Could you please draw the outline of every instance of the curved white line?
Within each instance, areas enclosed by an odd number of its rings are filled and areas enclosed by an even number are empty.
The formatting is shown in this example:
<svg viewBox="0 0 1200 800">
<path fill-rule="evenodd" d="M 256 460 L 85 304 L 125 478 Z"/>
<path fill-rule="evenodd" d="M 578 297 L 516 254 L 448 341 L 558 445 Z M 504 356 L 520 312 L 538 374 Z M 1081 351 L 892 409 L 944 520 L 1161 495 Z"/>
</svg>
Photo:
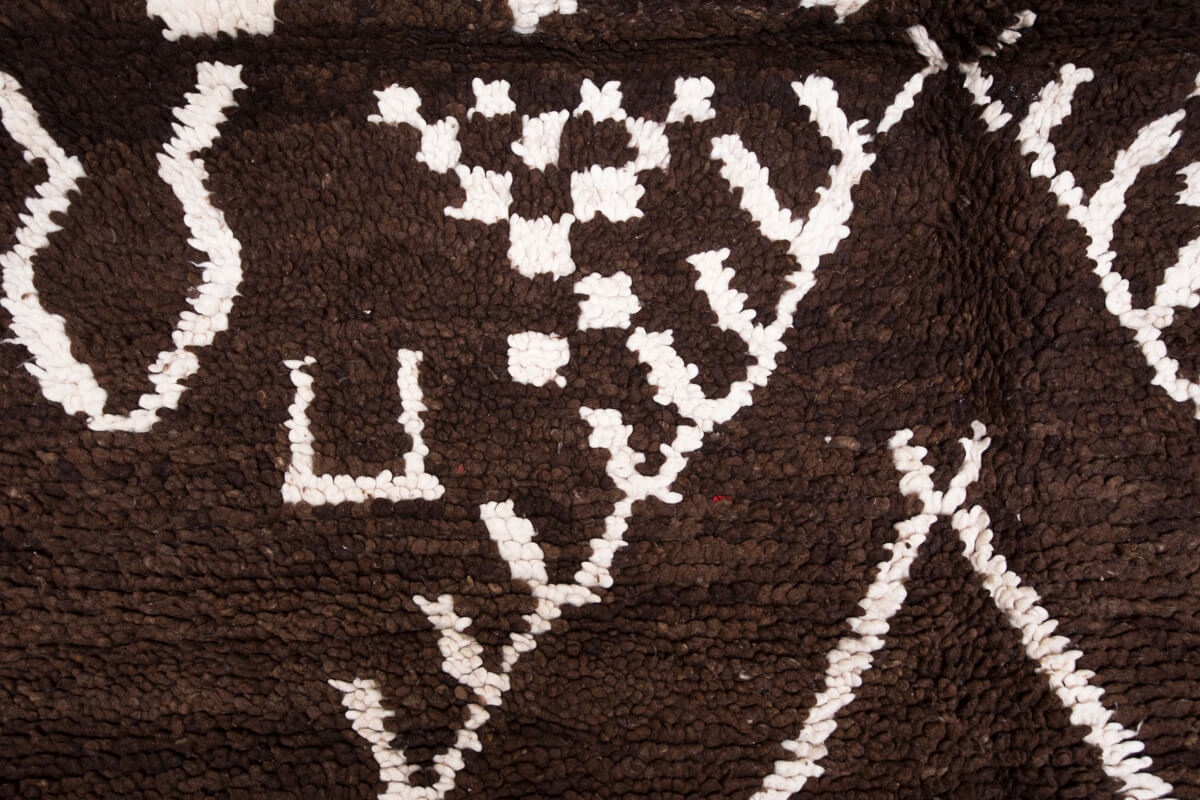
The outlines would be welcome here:
<svg viewBox="0 0 1200 800">
<path fill-rule="evenodd" d="M 180 385 L 199 369 L 199 359 L 190 348 L 208 347 L 217 333 L 225 330 L 242 275 L 240 244 L 229 228 L 222 212 L 212 205 L 204 182 L 208 176 L 203 162 L 192 154 L 210 146 L 218 136 L 218 125 L 225 120 L 224 110 L 234 105 L 233 91 L 245 87 L 240 78 L 240 66 L 201 62 L 198 66 L 198 92 L 186 94 L 186 106 L 174 110 L 174 136 L 159 156 L 159 174 L 179 200 L 192 237 L 188 243 L 210 256 L 200 265 L 202 280 L 171 334 L 174 347 L 160 353 L 147 372 L 155 391 L 141 395 L 138 408 L 127 414 L 104 413 L 108 393 L 98 384 L 90 367 L 74 358 L 63 318 L 47 311 L 41 304 L 35 284 L 34 257 L 49 243 L 49 235 L 62 228 L 50 215 L 67 211 L 84 171 L 77 157 L 67 155 L 45 130 L 15 77 L 0 71 L 0 118 L 5 129 L 24 150 L 26 161 L 43 160 L 49 176 L 26 202 L 28 214 L 19 215 L 23 226 L 16 231 L 17 245 L 0 256 L 4 307 L 11 313 L 14 341 L 28 349 L 34 360 L 24 366 L 36 377 L 45 398 L 62 406 L 68 414 L 85 413 L 91 430 L 146 432 L 158 421 L 158 409 L 176 407 L 186 387 Z"/>
</svg>

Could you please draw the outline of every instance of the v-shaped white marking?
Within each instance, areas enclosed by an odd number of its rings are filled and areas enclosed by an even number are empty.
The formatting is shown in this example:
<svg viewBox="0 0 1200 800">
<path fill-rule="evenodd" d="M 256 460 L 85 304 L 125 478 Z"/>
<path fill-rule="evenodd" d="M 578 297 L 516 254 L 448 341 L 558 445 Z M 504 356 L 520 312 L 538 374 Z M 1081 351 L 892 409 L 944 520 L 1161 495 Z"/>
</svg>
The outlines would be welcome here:
<svg viewBox="0 0 1200 800">
<path fill-rule="evenodd" d="M 26 161 L 42 160 L 49 176 L 26 202 L 29 214 L 21 214 L 14 248 L 0 255 L 4 307 L 12 316 L 13 342 L 24 346 L 33 357 L 24 367 L 38 380 L 43 395 L 70 414 L 85 412 L 89 429 L 100 431 L 147 432 L 157 422 L 160 408 L 175 409 L 186 388 L 182 383 L 197 372 L 201 363 L 194 349 L 210 346 L 218 333 L 225 330 L 242 276 L 240 245 L 227 224 L 223 213 L 213 206 L 204 183 L 208 176 L 203 161 L 193 155 L 213 144 L 237 89 L 245 88 L 240 78 L 241 66 L 202 62 L 197 68 L 197 92 L 186 94 L 186 105 L 173 111 L 175 135 L 159 155 L 159 176 L 169 185 L 182 206 L 184 220 L 191 232 L 190 244 L 208 255 L 209 260 L 198 265 L 201 279 L 172 332 L 173 348 L 162 351 L 147 370 L 154 391 L 141 395 L 138 408 L 127 414 L 106 413 L 107 392 L 97 383 L 92 368 L 73 357 L 64 318 L 43 308 L 35 282 L 34 258 L 49 242 L 49 235 L 61 229 L 51 214 L 68 212 L 70 199 L 84 173 L 79 158 L 67 155 L 42 125 L 15 78 L 0 71 L 0 114 L 4 127 L 25 152 Z"/>
</svg>

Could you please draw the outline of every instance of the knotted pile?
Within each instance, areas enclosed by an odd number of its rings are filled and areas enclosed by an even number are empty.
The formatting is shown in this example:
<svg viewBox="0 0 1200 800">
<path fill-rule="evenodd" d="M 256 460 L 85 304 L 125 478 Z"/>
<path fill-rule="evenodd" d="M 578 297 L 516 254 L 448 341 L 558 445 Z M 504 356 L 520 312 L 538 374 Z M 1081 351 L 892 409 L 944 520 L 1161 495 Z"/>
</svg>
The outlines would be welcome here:
<svg viewBox="0 0 1200 800">
<path fill-rule="evenodd" d="M 0 799 L 686 800 L 1103 798 L 1200 800 L 1200 8 L 1194 0 L 129 0 L 15 0 L 0 7 Z"/>
</svg>

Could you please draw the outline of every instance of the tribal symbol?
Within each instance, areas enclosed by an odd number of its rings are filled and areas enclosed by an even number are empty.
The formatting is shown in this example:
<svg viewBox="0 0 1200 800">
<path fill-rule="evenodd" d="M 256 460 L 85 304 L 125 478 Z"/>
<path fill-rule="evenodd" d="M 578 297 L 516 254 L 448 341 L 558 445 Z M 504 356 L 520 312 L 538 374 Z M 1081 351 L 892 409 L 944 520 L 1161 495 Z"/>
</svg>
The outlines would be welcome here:
<svg viewBox="0 0 1200 800">
<path fill-rule="evenodd" d="M 542 18 L 552 14 L 571 15 L 576 13 L 578 9 L 578 0 L 507 0 L 513 17 L 513 31 L 520 34 L 531 34 L 535 32 Z"/>
<path fill-rule="evenodd" d="M 889 443 L 895 467 L 901 474 L 898 487 L 904 496 L 919 498 L 923 509 L 917 514 L 896 524 L 897 540 L 886 546 L 891 556 L 878 564 L 873 582 L 859 605 L 861 613 L 849 621 L 850 632 L 828 653 L 824 689 L 817 694 L 799 736 L 781 744 L 793 757 L 779 760 L 751 800 L 786 800 L 825 770 L 819 762 L 829 753 L 825 743 L 837 728 L 836 714 L 855 699 L 854 691 L 873 662 L 874 653 L 883 648 L 890 621 L 906 600 L 905 581 L 934 523 L 947 518 L 964 545 L 964 554 L 997 608 L 1021 635 L 1024 650 L 1069 713 L 1071 723 L 1089 729 L 1083 740 L 1099 749 L 1104 772 L 1121 783 L 1121 794 L 1137 800 L 1164 798 L 1173 788 L 1148 771 L 1152 759 L 1135 756 L 1145 748 L 1134 733 L 1112 720 L 1112 712 L 1101 703 L 1103 689 L 1088 683 L 1095 673 L 1075 666 L 1084 653 L 1070 648 L 1070 640 L 1054 633 L 1058 624 L 1040 604 L 1040 596 L 1009 568 L 1004 557 L 994 553 L 990 517 L 980 505 L 965 507 L 967 491 L 979 478 L 983 455 L 991 442 L 982 423 L 972 422 L 973 437 L 959 440 L 965 454 L 961 466 L 945 490 L 937 490 L 932 479 L 934 467 L 923 462 L 928 450 L 911 444 L 912 430 L 897 431 Z"/>
<path fill-rule="evenodd" d="M 983 454 L 991 443 L 982 422 L 972 422 L 973 437 L 960 439 L 964 454 L 962 465 L 945 490 L 937 490 L 932 480 L 934 468 L 924 463 L 927 449 L 911 445 L 912 430 L 897 431 L 889 443 L 902 495 L 921 500 L 921 512 L 895 525 L 896 541 L 886 546 L 891 556 L 878 564 L 874 580 L 859 605 L 861 613 L 847 622 L 851 632 L 829 650 L 823 690 L 816 695 L 800 734 L 781 744 L 792 756 L 778 761 L 751 800 L 786 800 L 826 770 L 820 763 L 828 754 L 826 743 L 837 727 L 836 715 L 852 702 L 875 653 L 883 647 L 890 621 L 906 599 L 905 583 L 920 549 L 938 519 L 948 519 L 964 546 L 963 553 L 1000 612 L 1021 635 L 1024 650 L 1069 713 L 1071 723 L 1089 729 L 1083 739 L 1098 749 L 1104 773 L 1120 783 L 1120 795 L 1138 800 L 1157 800 L 1170 794 L 1172 786 L 1150 772 L 1151 758 L 1136 755 L 1145 748 L 1135 733 L 1112 719 L 1113 713 L 1102 703 L 1103 689 L 1090 683 L 1095 673 L 1075 666 L 1083 654 L 1064 636 L 1053 634 L 1059 625 L 1040 604 L 1041 597 L 1007 566 L 1006 558 L 993 552 L 990 516 L 979 504 L 965 509 L 967 491 L 979 478 Z M 1019 129 L 1023 153 L 1039 153 L 1031 172 L 1052 178 L 1051 188 L 1093 239 L 1090 253 L 1109 298 L 1109 308 L 1129 327 L 1139 330 L 1139 341 L 1152 341 L 1142 330 L 1147 316 L 1119 314 L 1130 309 L 1127 283 L 1111 270 L 1112 225 L 1123 209 L 1123 197 L 1141 167 L 1160 162 L 1179 139 L 1173 128 L 1183 117 L 1182 110 L 1144 127 L 1131 147 L 1117 155 L 1113 177 L 1085 204 L 1070 172 L 1057 173 L 1053 164 L 1054 147 L 1048 143 L 1049 131 L 1067 116 L 1075 86 L 1091 77 L 1091 72 L 1068 65 L 1033 105 Z M 1164 325 L 1151 327 L 1156 344 L 1158 330 L 1171 322 L 1166 305 L 1194 307 L 1200 303 L 1197 257 L 1200 245 L 1196 240 L 1182 250 L 1179 263 L 1160 285 L 1154 320 L 1167 319 Z M 991 83 L 977 62 L 958 65 L 989 132 L 999 130 L 1013 120 L 1001 103 L 987 96 Z M 1036 18 L 1027 10 L 1000 34 L 996 49 L 982 48 L 980 56 L 994 56 L 998 48 L 1015 43 Z M 1200 169 L 1195 165 L 1187 171 L 1188 189 L 1180 195 L 1181 202 L 1200 199 L 1191 193 L 1193 177 Z"/>
<path fill-rule="evenodd" d="M 368 678 L 329 681 L 341 693 L 353 729 L 370 743 L 386 788 L 380 800 L 439 800 L 453 790 L 467 750 L 481 751 L 478 733 L 511 686 L 509 676 L 522 654 L 532 651 L 565 606 L 581 606 L 601 601 L 601 590 L 612 587 L 614 555 L 621 549 L 635 502 L 652 498 L 671 504 L 683 500 L 671 487 L 707 434 L 753 402 L 753 390 L 765 386 L 775 371 L 799 302 L 814 285 L 818 265 L 850 233 L 847 223 L 853 209 L 852 191 L 876 159 L 866 149 L 903 118 L 929 76 L 947 67 L 941 53 L 920 25 L 907 32 L 927 65 L 908 79 L 871 131 L 868 120 L 848 121 L 832 80 L 815 74 L 791 84 L 796 98 L 837 155 L 806 219 L 781 206 L 765 169 L 736 133 L 712 138 L 711 154 L 728 186 L 766 239 L 784 243 L 797 268 L 786 277 L 770 325 L 757 324 L 743 294 L 732 288 L 733 269 L 724 265 L 729 249 L 699 252 L 687 258 L 695 273 L 695 290 L 705 295 L 720 327 L 743 340 L 753 361 L 723 396 L 709 397 L 697 382 L 698 368 L 685 362 L 674 349 L 672 332 L 635 328 L 626 336 L 626 345 L 649 370 L 648 379 L 660 404 L 673 406 L 687 421 L 676 428 L 672 441 L 660 447 L 664 460 L 653 475 L 638 471 L 648 457 L 629 446 L 632 430 L 617 409 L 580 407 L 580 418 L 590 427 L 589 446 L 608 452 L 606 474 L 622 495 L 606 518 L 604 534 L 590 541 L 591 554 L 578 566 L 573 583 L 550 583 L 533 523 L 516 514 L 512 501 L 482 504 L 479 514 L 514 580 L 523 581 L 538 604 L 524 619 L 526 630 L 510 632 L 497 673 L 483 667 L 483 647 L 469 631 L 473 621 L 456 613 L 454 596 L 413 597 L 439 635 L 443 671 L 472 693 L 467 719 L 450 747 L 433 758 L 434 785 L 413 786 L 415 770 L 383 724 L 391 715 L 376 682 Z M 623 123 L 637 155 L 621 167 L 594 167 L 571 175 L 573 213 L 530 221 L 510 214 L 512 175 L 462 163 L 457 136 L 460 122 L 451 117 L 429 122 L 419 113 L 420 97 L 412 88 L 395 86 L 376 92 L 380 106 L 371 123 L 409 125 L 422 135 L 416 159 L 434 172 L 456 174 L 467 195 L 461 205 L 446 207 L 446 216 L 509 226 L 509 264 L 523 275 L 551 274 L 556 281 L 576 273 L 568 234 L 572 225 L 601 216 L 618 223 L 641 215 L 641 173 L 670 168 L 667 126 L 712 119 L 712 80 L 694 77 L 677 79 L 674 100 L 663 122 L 626 115 L 619 84 L 583 82 L 579 107 L 522 118 L 522 136 L 511 148 L 534 171 L 557 162 L 562 128 L 570 114 Z M 577 327 L 629 330 L 640 306 L 628 274 L 590 275 L 574 281 L 574 293 L 582 296 Z M 565 385 L 557 370 L 570 359 L 569 341 L 530 330 L 509 338 L 509 369 L 515 382 Z M 507 82 L 475 80 L 475 103 L 468 114 L 498 115 L 516 113 Z"/>
<path fill-rule="evenodd" d="M 1131 332 L 1154 376 L 1151 381 L 1179 403 L 1193 403 L 1195 417 L 1200 419 L 1200 382 L 1180 376 L 1180 363 L 1169 355 L 1161 333 L 1175 322 L 1176 310 L 1200 307 L 1200 235 L 1179 248 L 1175 264 L 1165 271 L 1148 308 L 1135 308 L 1128 282 L 1113 265 L 1117 255 L 1112 248 L 1114 229 L 1126 209 L 1125 198 L 1142 170 L 1161 163 L 1174 149 L 1182 137 L 1178 127 L 1188 112 L 1182 108 L 1152 121 L 1137 131 L 1129 145 L 1113 154 L 1111 176 L 1088 198 L 1071 173 L 1055 166 L 1055 147 L 1050 140 L 1051 132 L 1070 116 L 1076 88 L 1096 77 L 1091 69 L 1065 64 L 1056 78 L 1045 85 L 1020 122 L 1016 135 L 1022 155 L 1033 155 L 1029 170 L 1032 178 L 1046 178 L 1059 204 L 1067 208 L 1067 216 L 1082 226 L 1090 242 L 1086 252 L 1106 296 L 1105 309 Z M 989 132 L 996 132 L 1013 120 L 1001 101 L 990 98 L 991 77 L 984 77 L 978 62 L 959 66 L 975 104 L 985 107 L 981 115 Z M 1184 185 L 1177 195 L 1177 203 L 1200 208 L 1200 160 L 1178 171 Z M 1200 96 L 1200 74 L 1196 76 L 1193 89 L 1183 104 Z M 1033 15 L 1027 11 L 1018 22 L 1020 28 L 1033 23 Z"/>
</svg>

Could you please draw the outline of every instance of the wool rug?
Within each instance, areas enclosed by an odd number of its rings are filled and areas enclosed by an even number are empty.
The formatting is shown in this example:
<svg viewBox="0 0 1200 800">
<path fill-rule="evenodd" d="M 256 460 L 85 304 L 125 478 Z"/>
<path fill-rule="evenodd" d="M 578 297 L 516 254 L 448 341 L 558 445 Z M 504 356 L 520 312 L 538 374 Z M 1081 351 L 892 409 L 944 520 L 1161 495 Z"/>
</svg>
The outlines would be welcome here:
<svg viewBox="0 0 1200 800">
<path fill-rule="evenodd" d="M 0 6 L 0 798 L 779 799 L 793 798 L 1200 798 L 1200 7 L 1191 1 L 948 0 L 11 0 Z"/>
</svg>

